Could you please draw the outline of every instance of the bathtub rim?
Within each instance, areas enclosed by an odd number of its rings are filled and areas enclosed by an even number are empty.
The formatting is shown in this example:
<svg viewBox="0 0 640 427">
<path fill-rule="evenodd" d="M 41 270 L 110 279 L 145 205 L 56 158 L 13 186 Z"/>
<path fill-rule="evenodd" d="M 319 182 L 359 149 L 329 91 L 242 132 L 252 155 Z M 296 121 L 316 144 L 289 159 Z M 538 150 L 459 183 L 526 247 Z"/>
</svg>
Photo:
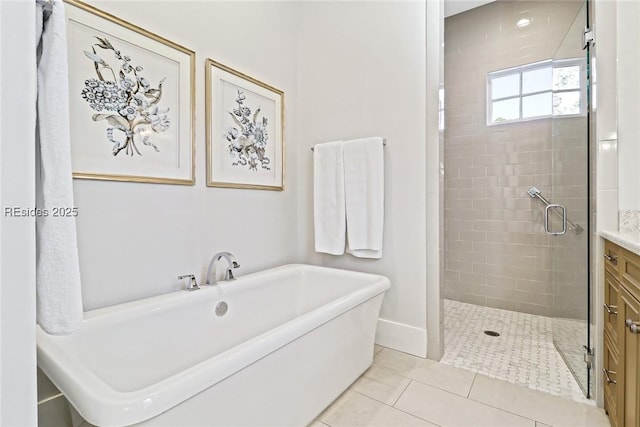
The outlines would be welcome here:
<svg viewBox="0 0 640 427">
<path fill-rule="evenodd" d="M 346 312 L 369 301 L 389 289 L 390 285 L 389 279 L 384 276 L 368 273 L 302 264 L 289 264 L 246 275 L 233 282 L 222 282 L 214 287 L 240 287 L 244 281 L 249 288 L 255 279 L 266 274 L 276 274 L 290 269 L 331 271 L 340 274 L 367 276 L 372 280 L 361 288 L 346 294 L 205 360 L 146 387 L 132 391 L 117 391 L 107 384 L 77 358 L 62 347 L 59 337 L 48 335 L 38 326 L 37 331 L 38 365 L 86 420 L 94 424 L 129 425 L 145 421 L 166 411 L 272 353 Z M 153 305 L 170 306 L 177 303 L 188 304 L 192 298 L 199 298 L 199 292 L 177 291 L 86 312 L 82 325 L 105 321 L 121 312 L 141 310 Z"/>
</svg>

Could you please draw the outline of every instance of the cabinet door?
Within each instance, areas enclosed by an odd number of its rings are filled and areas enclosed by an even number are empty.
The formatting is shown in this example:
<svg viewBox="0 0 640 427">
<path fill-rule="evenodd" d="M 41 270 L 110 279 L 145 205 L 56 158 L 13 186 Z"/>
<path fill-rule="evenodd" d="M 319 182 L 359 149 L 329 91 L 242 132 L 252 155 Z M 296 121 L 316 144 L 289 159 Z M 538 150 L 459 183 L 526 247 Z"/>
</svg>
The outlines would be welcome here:
<svg viewBox="0 0 640 427">
<path fill-rule="evenodd" d="M 605 293 L 604 309 L 605 331 L 609 336 L 614 347 L 617 348 L 618 344 L 618 334 L 617 330 L 618 326 L 618 320 L 619 292 L 620 284 L 608 270 L 605 274 L 605 284 L 604 295 Z"/>
<path fill-rule="evenodd" d="M 631 295 L 624 286 L 620 286 L 620 291 L 619 322 L 618 335 L 619 347 L 621 352 L 620 357 L 619 364 L 625 377 L 621 378 L 619 374 L 618 387 L 622 387 L 623 396 L 623 401 L 618 411 L 622 410 L 622 426 L 627 427 L 640 427 L 640 334 L 633 332 L 631 328 L 626 325 L 626 321 L 637 322 L 640 326 L 640 302 Z"/>
<path fill-rule="evenodd" d="M 619 414 L 624 411 L 621 404 L 618 408 L 618 402 L 621 402 L 621 394 L 618 388 L 619 368 L 619 359 L 615 347 L 611 342 L 608 334 L 606 332 L 604 335 L 603 373 L 604 395 L 604 408 L 609 418 L 612 427 L 617 427 L 619 424 Z"/>
</svg>

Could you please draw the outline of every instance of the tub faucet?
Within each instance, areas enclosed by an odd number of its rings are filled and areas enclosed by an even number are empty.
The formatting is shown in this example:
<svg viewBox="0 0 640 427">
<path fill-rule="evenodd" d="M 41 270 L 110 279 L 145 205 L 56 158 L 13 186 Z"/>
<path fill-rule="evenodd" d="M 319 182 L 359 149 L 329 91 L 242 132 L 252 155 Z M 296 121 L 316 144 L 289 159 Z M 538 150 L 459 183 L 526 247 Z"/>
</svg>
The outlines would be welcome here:
<svg viewBox="0 0 640 427">
<path fill-rule="evenodd" d="M 186 291 L 192 291 L 200 289 L 200 288 L 197 283 L 196 278 L 194 275 L 190 274 L 188 275 L 184 275 L 178 276 L 178 279 L 189 279 L 189 281 L 185 288 Z"/>
<path fill-rule="evenodd" d="M 227 261 L 228 264 L 224 279 L 226 281 L 231 280 L 235 280 L 232 269 L 239 268 L 240 266 L 237 262 L 235 256 L 228 252 L 221 252 L 214 255 L 211 260 L 208 267 L 206 285 L 214 285 L 215 283 L 217 261 L 223 258 Z"/>
</svg>

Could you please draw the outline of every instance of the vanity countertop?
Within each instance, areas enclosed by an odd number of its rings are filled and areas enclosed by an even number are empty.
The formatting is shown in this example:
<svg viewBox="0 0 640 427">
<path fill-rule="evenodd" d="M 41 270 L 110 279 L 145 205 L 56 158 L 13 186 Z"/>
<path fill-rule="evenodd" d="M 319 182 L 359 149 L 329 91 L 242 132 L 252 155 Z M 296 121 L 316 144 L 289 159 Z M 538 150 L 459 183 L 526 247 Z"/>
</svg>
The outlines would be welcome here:
<svg viewBox="0 0 640 427">
<path fill-rule="evenodd" d="M 600 234 L 602 237 L 638 255 L 640 255 L 640 232 L 622 231 L 601 231 Z"/>
</svg>

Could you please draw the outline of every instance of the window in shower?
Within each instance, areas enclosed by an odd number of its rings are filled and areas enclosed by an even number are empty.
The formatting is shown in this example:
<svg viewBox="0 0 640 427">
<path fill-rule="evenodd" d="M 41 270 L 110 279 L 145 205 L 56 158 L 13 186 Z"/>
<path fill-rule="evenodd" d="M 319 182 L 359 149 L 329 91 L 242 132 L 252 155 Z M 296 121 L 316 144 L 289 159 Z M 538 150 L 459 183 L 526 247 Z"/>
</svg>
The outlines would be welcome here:
<svg viewBox="0 0 640 427">
<path fill-rule="evenodd" d="M 581 93 L 583 71 L 578 59 L 569 59 L 556 61 L 549 60 L 498 71 L 492 72 L 487 75 L 487 125 L 493 125 L 544 118 L 555 116 L 572 116 L 584 114 L 586 110 L 584 104 L 585 100 Z"/>
</svg>

